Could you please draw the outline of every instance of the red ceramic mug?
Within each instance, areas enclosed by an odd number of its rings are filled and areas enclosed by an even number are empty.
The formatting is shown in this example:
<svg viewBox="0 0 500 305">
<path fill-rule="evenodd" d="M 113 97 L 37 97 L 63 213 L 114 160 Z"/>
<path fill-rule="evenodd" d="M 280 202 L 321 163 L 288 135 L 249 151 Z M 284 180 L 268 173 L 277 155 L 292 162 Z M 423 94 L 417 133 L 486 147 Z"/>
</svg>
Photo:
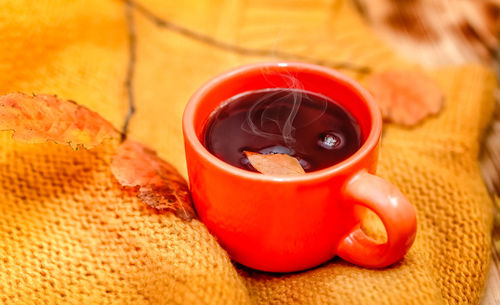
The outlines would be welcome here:
<svg viewBox="0 0 500 305">
<path fill-rule="evenodd" d="M 336 255 L 348 261 L 361 266 L 375 268 L 391 265 L 403 257 L 414 241 L 417 226 L 415 209 L 397 188 L 385 180 L 374 175 L 377 163 L 377 154 L 382 126 L 381 115 L 372 97 L 355 81 L 333 70 L 324 67 L 302 63 L 258 63 L 237 68 L 213 79 L 204 85 L 192 96 L 184 112 L 183 127 L 189 180 L 194 204 L 200 218 L 234 260 L 253 269 L 275 272 L 288 272 L 308 269 L 329 260 Z M 211 113 L 226 100 L 242 92 L 268 88 L 287 88 L 289 79 L 282 75 L 291 75 L 301 83 L 303 89 L 324 95 L 339 103 L 357 119 L 364 137 L 362 146 L 346 160 L 327 168 L 293 177 L 274 177 L 244 170 L 230 165 L 211 154 L 200 141 L 204 127 Z M 381 218 L 387 233 L 387 241 L 381 244 L 367 236 L 360 228 L 360 218 L 365 209 L 370 209 Z"/>
</svg>

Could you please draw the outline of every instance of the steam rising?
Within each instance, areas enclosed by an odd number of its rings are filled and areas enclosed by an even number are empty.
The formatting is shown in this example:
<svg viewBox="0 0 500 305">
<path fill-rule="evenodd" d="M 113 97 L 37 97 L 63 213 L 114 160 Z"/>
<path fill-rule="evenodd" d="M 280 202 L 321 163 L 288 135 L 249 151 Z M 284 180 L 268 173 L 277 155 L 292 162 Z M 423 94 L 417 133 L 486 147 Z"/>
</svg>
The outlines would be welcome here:
<svg viewBox="0 0 500 305">
<path fill-rule="evenodd" d="M 271 88 L 269 93 L 265 94 L 256 101 L 248 111 L 246 119 L 241 125 L 241 129 L 250 134 L 277 141 L 282 141 L 289 147 L 296 143 L 295 135 L 296 129 L 304 127 L 312 123 L 321 117 L 325 113 L 327 106 L 326 100 L 320 115 L 319 115 L 303 126 L 294 126 L 294 121 L 299 111 L 301 105 L 304 99 L 309 99 L 308 95 L 304 92 L 304 88 L 301 82 L 296 78 L 289 74 L 282 74 L 281 76 L 286 82 L 287 88 Z M 274 133 L 264 129 L 264 126 L 275 125 L 279 132 Z M 285 107 L 282 106 L 277 114 L 275 109 L 284 102 L 290 104 Z M 260 109 L 262 111 L 260 118 L 256 118 L 257 114 Z M 286 117 L 285 121 L 282 117 Z"/>
</svg>

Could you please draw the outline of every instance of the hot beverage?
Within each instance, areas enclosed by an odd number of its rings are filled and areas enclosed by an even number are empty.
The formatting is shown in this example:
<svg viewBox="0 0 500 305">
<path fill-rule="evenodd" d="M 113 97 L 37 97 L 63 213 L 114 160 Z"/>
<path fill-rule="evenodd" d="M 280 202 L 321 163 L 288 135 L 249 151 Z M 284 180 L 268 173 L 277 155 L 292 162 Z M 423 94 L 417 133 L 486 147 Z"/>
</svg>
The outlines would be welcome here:
<svg viewBox="0 0 500 305">
<path fill-rule="evenodd" d="M 243 152 L 248 151 L 264 154 L 286 154 L 297 158 L 306 172 L 322 169 L 333 165 L 346 159 L 360 148 L 362 141 L 360 128 L 354 117 L 341 106 L 334 101 L 322 95 L 299 89 L 273 88 L 242 93 L 228 100 L 212 113 L 205 127 L 202 140 L 206 148 L 213 154 L 224 161 L 234 166 L 248 170 L 255 171 Z"/>
<path fill-rule="evenodd" d="M 196 91 L 187 104 L 183 117 L 183 131 L 187 166 L 192 200 L 200 219 L 235 261 L 250 268 L 271 272 L 292 272 L 308 269 L 328 261 L 336 255 L 356 265 L 372 268 L 387 267 L 402 259 L 414 241 L 417 226 L 415 209 L 398 189 L 388 181 L 375 176 L 382 125 L 382 118 L 377 103 L 357 82 L 329 68 L 303 63 L 285 62 L 253 63 L 237 68 L 220 75 L 209 81 Z M 366 235 L 360 227 L 365 210 L 370 210 L 380 218 L 386 229 L 387 243 L 379 242 Z M 252 163 L 261 174 L 253 173 Z M 309 173 L 303 174 L 300 165 Z"/>
</svg>

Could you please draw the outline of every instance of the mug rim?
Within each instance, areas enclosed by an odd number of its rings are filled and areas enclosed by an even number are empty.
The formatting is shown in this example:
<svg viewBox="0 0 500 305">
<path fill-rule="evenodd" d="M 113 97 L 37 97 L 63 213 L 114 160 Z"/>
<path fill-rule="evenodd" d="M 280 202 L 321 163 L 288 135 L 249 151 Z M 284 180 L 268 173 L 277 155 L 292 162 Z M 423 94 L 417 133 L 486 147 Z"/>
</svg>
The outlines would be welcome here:
<svg viewBox="0 0 500 305">
<path fill-rule="evenodd" d="M 382 118 L 378 106 L 372 96 L 355 80 L 333 69 L 317 65 L 301 62 L 279 61 L 268 61 L 242 65 L 230 70 L 223 72 L 205 83 L 191 96 L 184 110 L 182 122 L 185 141 L 189 141 L 195 151 L 203 158 L 210 163 L 226 173 L 252 180 L 275 182 L 300 182 L 326 178 L 343 173 L 354 165 L 358 163 L 378 145 L 382 129 Z M 197 108 L 208 92 L 217 85 L 238 77 L 239 74 L 255 70 L 259 70 L 271 67 L 278 67 L 282 68 L 291 67 L 299 69 L 318 71 L 329 76 L 334 81 L 339 81 L 348 86 L 352 90 L 358 93 L 367 107 L 369 114 L 372 120 L 369 133 L 365 140 L 359 149 L 346 159 L 331 166 L 316 171 L 308 172 L 302 175 L 292 176 L 272 176 L 246 170 L 236 167 L 225 162 L 214 155 L 202 144 L 195 131 L 194 122 Z"/>
</svg>

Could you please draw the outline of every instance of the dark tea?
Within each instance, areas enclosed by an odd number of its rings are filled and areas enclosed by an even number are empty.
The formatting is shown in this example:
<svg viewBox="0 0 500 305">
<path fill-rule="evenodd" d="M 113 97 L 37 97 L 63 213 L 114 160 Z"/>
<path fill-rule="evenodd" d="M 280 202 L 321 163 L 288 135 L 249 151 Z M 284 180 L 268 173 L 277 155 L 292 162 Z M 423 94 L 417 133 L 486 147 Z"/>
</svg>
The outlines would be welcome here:
<svg viewBox="0 0 500 305">
<path fill-rule="evenodd" d="M 224 161 L 234 166 L 251 171 L 255 171 L 243 152 L 248 151 L 264 154 L 286 154 L 297 158 L 306 172 L 322 169 L 333 165 L 346 159 L 360 148 L 362 141 L 362 137 L 359 125 L 353 117 L 341 106 L 334 101 L 322 95 L 299 89 L 275 88 L 245 92 L 229 99 L 213 112 L 204 129 L 203 140 L 205 147 L 213 154 Z"/>
</svg>

